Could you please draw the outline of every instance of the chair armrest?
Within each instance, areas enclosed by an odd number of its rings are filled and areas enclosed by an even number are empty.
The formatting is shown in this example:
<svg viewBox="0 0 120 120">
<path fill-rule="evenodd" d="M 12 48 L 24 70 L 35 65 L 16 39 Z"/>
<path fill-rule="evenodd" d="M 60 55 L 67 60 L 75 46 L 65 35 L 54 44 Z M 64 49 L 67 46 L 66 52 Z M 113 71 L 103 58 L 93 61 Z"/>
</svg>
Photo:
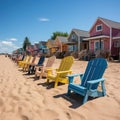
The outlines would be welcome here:
<svg viewBox="0 0 120 120">
<path fill-rule="evenodd" d="M 53 73 L 52 72 L 52 71 L 57 69 L 55 68 L 48 68 L 46 69 L 45 69 L 48 75 Z"/>
<path fill-rule="evenodd" d="M 80 80 L 82 80 L 83 74 L 79 73 L 81 74 L 75 74 L 67 75 L 68 79 L 69 79 L 69 83 L 73 83 L 74 79 L 74 77 L 80 76 Z"/>
<path fill-rule="evenodd" d="M 105 80 L 105 78 L 102 78 L 100 79 L 88 81 L 86 82 L 89 84 L 95 84 L 101 82 Z"/>
<path fill-rule="evenodd" d="M 56 68 L 46 68 L 46 71 L 49 71 L 56 70 Z"/>
<path fill-rule="evenodd" d="M 72 71 L 73 70 L 70 70 L 66 71 L 59 71 L 55 72 L 58 74 L 65 73 L 71 73 Z"/>
<path fill-rule="evenodd" d="M 83 74 L 79 73 L 81 74 L 75 74 L 67 75 L 67 77 L 72 77 L 83 76 Z"/>
</svg>

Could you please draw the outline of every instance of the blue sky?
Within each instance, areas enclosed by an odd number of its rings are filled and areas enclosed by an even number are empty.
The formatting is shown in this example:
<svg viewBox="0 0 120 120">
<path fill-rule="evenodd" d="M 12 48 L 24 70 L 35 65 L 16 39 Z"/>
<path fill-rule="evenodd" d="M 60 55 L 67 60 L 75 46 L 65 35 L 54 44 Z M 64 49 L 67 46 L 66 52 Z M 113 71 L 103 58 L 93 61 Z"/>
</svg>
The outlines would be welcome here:
<svg viewBox="0 0 120 120">
<path fill-rule="evenodd" d="M 101 17 L 113 20 L 119 22 L 120 22 L 120 0 L 0 0 L 0 53 L 2 52 L 6 52 L 10 53 L 14 50 L 21 47 L 26 36 L 27 36 L 32 44 L 44 40 L 46 41 L 51 37 L 52 33 L 57 31 L 70 33 L 70 31 L 74 28 L 85 30 L 89 31 L 92 26 L 98 17 Z"/>
</svg>

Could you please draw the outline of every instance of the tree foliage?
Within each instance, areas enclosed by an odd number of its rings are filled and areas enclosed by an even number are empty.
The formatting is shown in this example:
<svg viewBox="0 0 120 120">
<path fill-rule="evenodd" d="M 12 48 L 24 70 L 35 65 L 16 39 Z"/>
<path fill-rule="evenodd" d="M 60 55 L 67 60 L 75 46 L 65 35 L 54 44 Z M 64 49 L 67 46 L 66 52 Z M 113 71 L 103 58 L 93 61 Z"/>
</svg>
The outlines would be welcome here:
<svg viewBox="0 0 120 120">
<path fill-rule="evenodd" d="M 31 45 L 31 43 L 28 38 L 29 37 L 25 37 L 25 39 L 23 43 L 23 50 L 26 51 L 26 47 L 30 45 Z"/>
<path fill-rule="evenodd" d="M 52 34 L 51 39 L 55 40 L 57 36 L 62 36 L 67 37 L 68 35 L 68 33 L 67 32 L 63 33 L 65 32 L 53 32 L 53 36 Z"/>
</svg>

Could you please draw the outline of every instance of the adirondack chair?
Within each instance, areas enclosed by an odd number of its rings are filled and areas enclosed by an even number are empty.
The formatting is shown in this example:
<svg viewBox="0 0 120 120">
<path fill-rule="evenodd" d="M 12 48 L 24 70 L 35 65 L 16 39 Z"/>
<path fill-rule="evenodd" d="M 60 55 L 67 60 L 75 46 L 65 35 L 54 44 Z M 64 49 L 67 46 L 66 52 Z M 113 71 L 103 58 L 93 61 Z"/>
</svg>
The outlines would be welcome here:
<svg viewBox="0 0 120 120">
<path fill-rule="evenodd" d="M 51 68 L 56 58 L 56 56 L 52 55 L 54 56 L 49 57 L 47 62 L 45 66 L 36 66 L 36 68 L 35 77 L 39 76 L 39 79 L 41 79 L 41 77 L 46 77 L 47 75 L 47 71 L 45 70 Z"/>
<path fill-rule="evenodd" d="M 36 72 L 35 71 L 35 66 L 43 66 L 43 64 L 45 60 L 45 56 L 41 56 L 38 62 L 38 64 L 32 64 L 30 65 L 28 70 L 28 74 Z"/>
<path fill-rule="evenodd" d="M 34 56 L 30 61 L 30 62 L 25 64 L 23 70 L 25 72 L 27 72 L 29 68 L 30 65 L 35 64 L 36 58 L 38 57 Z"/>
<path fill-rule="evenodd" d="M 105 86 L 104 84 L 105 78 L 102 78 L 103 74 L 104 74 L 105 70 L 107 67 L 107 61 L 105 59 L 101 58 L 96 58 L 94 59 L 90 61 L 89 61 L 84 74 L 78 74 L 68 75 L 69 82 L 67 95 L 69 96 L 72 90 L 73 91 L 83 96 L 84 96 L 83 103 L 83 105 L 86 101 L 87 102 L 89 96 L 94 97 L 98 97 L 107 95 L 106 94 Z M 81 84 L 77 84 L 73 83 L 74 77 L 77 77 L 75 76 L 80 76 L 81 82 Z M 98 90 L 98 87 L 101 82 L 101 86 L 102 90 Z"/>
<path fill-rule="evenodd" d="M 22 61 L 18 61 L 18 66 L 21 67 L 23 63 L 26 63 L 24 62 L 28 61 L 29 57 L 28 55 L 26 56 L 25 57 Z"/>
<path fill-rule="evenodd" d="M 38 62 L 40 58 L 37 56 L 35 56 L 31 63 L 28 63 L 24 69 L 25 72 L 28 72 L 30 67 L 38 64 Z"/>
<path fill-rule="evenodd" d="M 57 87 L 59 82 L 62 83 L 68 83 L 68 80 L 67 75 L 72 73 L 72 71 L 70 70 L 74 61 L 74 58 L 71 56 L 66 56 L 68 57 L 64 57 L 61 62 L 59 68 L 55 70 L 55 75 L 51 73 L 53 73 L 53 69 L 51 68 L 52 69 L 47 69 L 47 82 L 48 84 L 50 80 L 55 82 L 54 85 L 54 87 Z"/>
<path fill-rule="evenodd" d="M 22 64 L 24 65 L 22 67 L 23 69 L 24 72 L 28 64 L 33 63 L 31 62 L 35 59 L 34 58 L 33 56 L 30 56 L 28 61 Z"/>
<path fill-rule="evenodd" d="M 25 60 L 26 56 L 25 55 L 21 55 L 22 57 L 22 59 L 21 60 L 17 60 L 16 62 L 18 66 L 19 62 L 20 62 L 24 60 Z"/>
<path fill-rule="evenodd" d="M 29 56 L 28 57 L 25 62 L 24 60 L 20 65 L 19 67 L 23 68 L 25 64 L 30 62 L 32 56 L 31 55 Z"/>
</svg>

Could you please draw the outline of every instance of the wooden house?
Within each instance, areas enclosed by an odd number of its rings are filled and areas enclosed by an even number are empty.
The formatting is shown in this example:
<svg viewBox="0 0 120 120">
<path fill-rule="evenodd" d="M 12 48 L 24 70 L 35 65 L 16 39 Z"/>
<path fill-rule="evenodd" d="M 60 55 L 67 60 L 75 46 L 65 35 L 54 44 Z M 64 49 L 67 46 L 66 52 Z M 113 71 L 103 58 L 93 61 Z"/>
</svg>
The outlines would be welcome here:
<svg viewBox="0 0 120 120">
<path fill-rule="evenodd" d="M 82 39 L 84 38 L 88 38 L 89 36 L 89 35 L 88 31 L 81 30 L 77 29 L 72 29 L 69 36 L 68 35 L 68 39 L 69 51 L 75 51 L 79 53 L 81 50 L 89 49 L 89 41 L 87 40 Z"/>
<path fill-rule="evenodd" d="M 51 55 L 52 55 L 58 50 L 58 46 L 55 45 L 55 40 L 49 39 L 46 44 L 46 45 L 49 50 Z"/>
<path fill-rule="evenodd" d="M 94 52 L 98 51 L 96 50 L 109 51 L 111 56 L 115 59 L 118 59 L 120 51 L 120 22 L 117 22 L 103 18 L 99 17 L 97 19 L 91 28 L 89 32 L 90 36 L 89 38 L 85 38 L 84 40 L 89 40 L 89 49 Z"/>
<path fill-rule="evenodd" d="M 67 52 L 68 51 L 68 47 L 67 42 L 68 42 L 67 37 L 59 36 L 57 36 L 55 40 L 55 47 L 56 45 L 58 49 L 57 52 Z"/>
</svg>

